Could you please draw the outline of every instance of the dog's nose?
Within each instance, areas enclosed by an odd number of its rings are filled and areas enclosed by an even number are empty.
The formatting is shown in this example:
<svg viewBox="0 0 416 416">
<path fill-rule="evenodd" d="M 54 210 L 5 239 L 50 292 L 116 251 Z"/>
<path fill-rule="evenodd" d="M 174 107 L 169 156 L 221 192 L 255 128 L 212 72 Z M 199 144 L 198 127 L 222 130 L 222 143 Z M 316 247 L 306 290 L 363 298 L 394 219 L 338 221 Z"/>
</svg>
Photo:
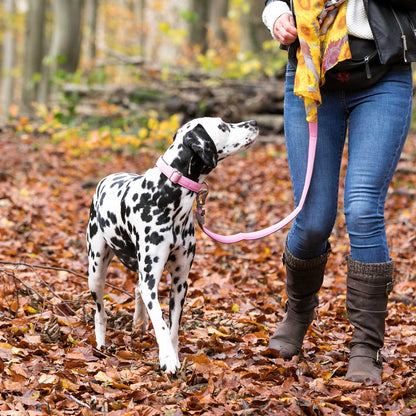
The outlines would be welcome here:
<svg viewBox="0 0 416 416">
<path fill-rule="evenodd" d="M 255 120 L 251 120 L 247 123 L 250 123 L 248 124 L 254 127 L 258 126 L 257 125 L 257 122 Z"/>
</svg>

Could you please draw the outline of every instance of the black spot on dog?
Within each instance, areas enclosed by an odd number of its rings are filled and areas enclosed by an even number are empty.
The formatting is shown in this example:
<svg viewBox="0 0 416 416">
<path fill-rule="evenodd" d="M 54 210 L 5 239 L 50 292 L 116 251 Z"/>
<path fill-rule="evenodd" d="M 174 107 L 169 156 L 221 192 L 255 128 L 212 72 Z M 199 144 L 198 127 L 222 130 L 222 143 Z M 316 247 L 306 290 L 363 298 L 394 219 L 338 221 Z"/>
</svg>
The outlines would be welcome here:
<svg viewBox="0 0 416 416">
<path fill-rule="evenodd" d="M 102 311 L 101 310 L 101 303 L 96 303 L 98 312 Z"/>
<path fill-rule="evenodd" d="M 151 310 L 153 306 L 153 303 L 150 301 L 148 304 L 148 309 Z"/>
<path fill-rule="evenodd" d="M 125 223 L 126 221 L 126 209 L 127 209 L 125 200 L 124 197 L 121 201 L 120 208 L 122 222 Z"/>
<path fill-rule="evenodd" d="M 152 181 L 148 181 L 146 187 L 148 190 L 153 190 L 154 186 L 154 183 Z"/>
<path fill-rule="evenodd" d="M 229 126 L 227 125 L 229 124 L 224 123 L 220 123 L 218 126 L 219 129 L 224 132 L 229 132 L 230 130 Z"/>
<path fill-rule="evenodd" d="M 156 224 L 157 225 L 159 226 L 167 223 L 171 220 L 170 211 L 171 210 L 167 209 L 165 211 L 158 216 Z"/>
<path fill-rule="evenodd" d="M 153 276 L 149 275 L 148 277 L 147 275 L 147 282 L 149 290 L 152 291 L 154 289 L 156 282 L 155 278 Z"/>
<path fill-rule="evenodd" d="M 116 237 L 112 237 L 110 241 L 111 241 L 112 245 L 116 247 L 117 248 L 123 248 L 125 247 L 125 243 L 121 240 Z"/>
<path fill-rule="evenodd" d="M 104 193 L 101 195 L 100 201 L 99 203 L 101 207 L 103 204 L 103 202 L 106 196 L 106 192 L 102 192 Z"/>
<path fill-rule="evenodd" d="M 111 226 L 110 225 L 110 221 L 109 223 L 108 219 L 106 219 L 102 218 L 104 217 L 98 216 L 98 222 L 100 226 L 101 229 L 105 229 L 103 228 Z"/>
<path fill-rule="evenodd" d="M 91 292 L 92 297 L 95 302 L 97 301 L 97 296 L 95 292 L 93 292 L 95 291 Z"/>
<path fill-rule="evenodd" d="M 146 237 L 145 241 L 151 243 L 149 244 L 158 245 L 164 241 L 164 237 L 155 231 Z"/>
<path fill-rule="evenodd" d="M 145 206 L 142 210 L 141 217 L 142 221 L 148 223 L 152 221 L 151 209 L 150 206 Z"/>
<path fill-rule="evenodd" d="M 155 300 L 156 298 L 156 293 L 154 292 L 152 292 L 151 295 L 152 300 Z"/>
<path fill-rule="evenodd" d="M 117 216 L 113 213 L 109 211 L 108 210 L 107 215 L 109 219 L 112 223 L 112 224 L 116 224 L 117 222 Z"/>
</svg>

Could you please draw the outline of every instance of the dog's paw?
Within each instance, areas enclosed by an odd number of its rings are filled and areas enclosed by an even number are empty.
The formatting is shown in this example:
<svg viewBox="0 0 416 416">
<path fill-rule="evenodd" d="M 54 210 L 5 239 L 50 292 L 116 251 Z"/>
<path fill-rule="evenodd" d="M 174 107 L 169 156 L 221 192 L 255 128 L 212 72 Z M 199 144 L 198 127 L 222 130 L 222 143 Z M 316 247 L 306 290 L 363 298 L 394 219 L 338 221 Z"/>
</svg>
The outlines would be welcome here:
<svg viewBox="0 0 416 416">
<path fill-rule="evenodd" d="M 161 370 L 168 374 L 174 374 L 180 369 L 181 365 L 178 357 L 176 356 L 167 356 L 163 357 L 159 357 L 160 364 Z"/>
<path fill-rule="evenodd" d="M 105 335 L 103 336 L 100 334 L 96 336 L 96 341 L 97 349 L 101 350 L 101 349 L 105 348 Z"/>
<path fill-rule="evenodd" d="M 149 325 L 148 320 L 142 320 L 138 322 L 136 326 L 136 330 L 141 334 L 143 334 L 147 333 L 148 329 L 149 329 Z"/>
</svg>

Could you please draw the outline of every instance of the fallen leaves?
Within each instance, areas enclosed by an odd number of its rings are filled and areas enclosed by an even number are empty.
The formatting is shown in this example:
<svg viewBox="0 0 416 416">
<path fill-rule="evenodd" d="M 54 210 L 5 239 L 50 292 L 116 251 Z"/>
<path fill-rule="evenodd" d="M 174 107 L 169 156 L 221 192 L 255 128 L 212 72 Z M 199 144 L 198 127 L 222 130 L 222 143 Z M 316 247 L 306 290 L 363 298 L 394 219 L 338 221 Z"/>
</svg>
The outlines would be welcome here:
<svg viewBox="0 0 416 416">
<path fill-rule="evenodd" d="M 3 134 L 0 138 L 3 151 L 0 157 L 0 262 L 0 284 L 0 415 L 72 414 L 89 416 L 93 414 L 126 415 L 344 415 L 416 415 L 416 325 L 414 321 L 416 293 L 414 266 L 416 206 L 412 196 L 391 192 L 386 213 L 387 228 L 396 262 L 398 279 L 390 304 L 386 340 L 383 385 L 378 388 L 362 386 L 342 379 L 346 372 L 351 329 L 345 312 L 345 256 L 349 248 L 342 216 L 338 217 L 332 240 L 333 252 L 329 262 L 318 315 L 305 340 L 302 356 L 286 361 L 267 349 L 268 339 L 284 313 L 284 269 L 280 259 L 286 232 L 281 232 L 256 242 L 243 242 L 230 246 L 218 244 L 198 232 L 197 253 L 190 277 L 189 293 L 185 307 L 179 345 L 182 368 L 176 376 L 168 377 L 157 367 L 158 350 L 152 328 L 143 335 L 131 327 L 135 276 L 117 263 L 112 264 L 108 281 L 106 306 L 108 315 L 107 348 L 101 351 L 95 349 L 92 300 L 87 290 L 84 237 L 90 201 L 95 183 L 107 173 L 123 170 L 138 172 L 152 166 L 158 154 L 150 149 L 132 155 L 99 150 L 89 156 L 69 157 L 60 146 L 29 136 L 22 140 Z M 228 233 L 264 227 L 292 211 L 291 192 L 283 146 L 277 144 L 257 145 L 248 155 L 237 155 L 227 164 L 220 165 L 209 179 L 211 191 L 207 206 L 207 223 L 212 230 Z M 163 312 L 167 313 L 169 287 L 165 279 L 159 289 Z M 398 173 L 397 180 L 415 183 L 415 173 Z M 414 155 L 416 137 L 411 136 L 404 154 Z M 408 157 L 401 164 L 414 163 L 413 156 Z"/>
</svg>

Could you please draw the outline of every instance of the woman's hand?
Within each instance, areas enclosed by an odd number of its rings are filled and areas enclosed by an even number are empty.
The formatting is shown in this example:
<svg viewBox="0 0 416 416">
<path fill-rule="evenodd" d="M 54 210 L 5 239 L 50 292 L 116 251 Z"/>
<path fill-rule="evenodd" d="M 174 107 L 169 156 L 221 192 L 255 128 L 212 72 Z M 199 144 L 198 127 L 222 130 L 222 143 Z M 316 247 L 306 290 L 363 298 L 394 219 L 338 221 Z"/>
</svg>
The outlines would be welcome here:
<svg viewBox="0 0 416 416">
<path fill-rule="evenodd" d="M 292 43 L 296 40 L 297 36 L 297 30 L 295 24 L 294 19 L 292 15 L 288 13 L 284 13 L 276 20 L 273 26 L 273 33 L 275 37 L 278 41 L 284 45 L 288 45 Z"/>
</svg>

